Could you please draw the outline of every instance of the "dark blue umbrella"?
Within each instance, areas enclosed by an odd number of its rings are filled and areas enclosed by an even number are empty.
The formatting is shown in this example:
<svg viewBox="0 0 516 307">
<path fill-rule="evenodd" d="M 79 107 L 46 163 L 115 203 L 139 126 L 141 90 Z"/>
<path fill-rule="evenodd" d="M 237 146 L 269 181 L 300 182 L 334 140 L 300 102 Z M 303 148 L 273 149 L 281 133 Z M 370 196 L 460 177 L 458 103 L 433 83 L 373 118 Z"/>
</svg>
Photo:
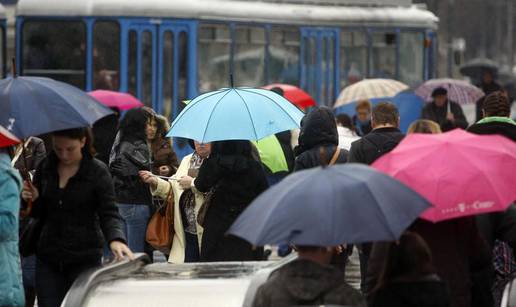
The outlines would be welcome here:
<svg viewBox="0 0 516 307">
<path fill-rule="evenodd" d="M 397 240 L 401 234 L 430 204 L 421 196 L 400 182 L 367 166 L 356 164 L 346 164 L 322 168 L 320 167 L 295 173 L 291 175 L 259 196 L 241 215 L 231 227 L 228 233 L 240 237 L 257 246 L 268 244 L 289 244 L 315 246 L 334 246 L 346 243 L 356 243 Z"/>
<path fill-rule="evenodd" d="M 90 126 L 99 119 L 112 113 L 110 109 L 101 104 L 85 92 L 73 86 L 47 78 L 33 77 L 10 77 L 0 81 L 0 125 L 4 127 L 19 138 L 23 139 L 32 136 L 65 129 Z"/>
</svg>

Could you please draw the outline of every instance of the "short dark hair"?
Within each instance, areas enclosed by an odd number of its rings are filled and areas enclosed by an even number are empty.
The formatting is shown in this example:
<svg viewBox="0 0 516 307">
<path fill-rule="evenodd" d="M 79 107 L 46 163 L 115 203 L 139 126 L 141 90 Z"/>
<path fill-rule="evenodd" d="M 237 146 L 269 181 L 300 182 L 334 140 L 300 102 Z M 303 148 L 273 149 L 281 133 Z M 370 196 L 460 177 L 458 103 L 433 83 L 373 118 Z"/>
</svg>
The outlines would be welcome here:
<svg viewBox="0 0 516 307">
<path fill-rule="evenodd" d="M 437 87 L 439 88 L 435 88 L 432 92 L 432 95 L 430 96 L 435 97 L 441 95 L 447 95 L 447 91 L 448 92 L 445 88 L 441 87 Z"/>
<path fill-rule="evenodd" d="M 389 124 L 394 125 L 398 124 L 399 117 L 399 113 L 397 108 L 394 104 L 387 102 L 381 102 L 374 107 L 372 111 L 372 118 L 375 125 Z"/>
<path fill-rule="evenodd" d="M 86 140 L 85 145 L 82 149 L 83 155 L 92 157 L 96 154 L 93 144 L 94 143 L 93 136 L 91 129 L 86 127 L 76 128 L 57 131 L 53 132 L 52 135 L 53 136 L 65 137 L 76 140 L 82 140 L 84 137 Z"/>
<path fill-rule="evenodd" d="M 339 124 L 343 126 L 352 130 L 354 130 L 353 123 L 353 122 L 350 116 L 345 113 L 343 113 L 338 115 L 337 114 L 336 118 Z"/>
<path fill-rule="evenodd" d="M 484 98 L 483 107 L 484 112 L 486 117 L 495 116 L 506 117 L 510 117 L 511 110 L 510 103 L 506 96 L 503 95 L 501 91 L 497 91 L 490 94 Z"/>
</svg>

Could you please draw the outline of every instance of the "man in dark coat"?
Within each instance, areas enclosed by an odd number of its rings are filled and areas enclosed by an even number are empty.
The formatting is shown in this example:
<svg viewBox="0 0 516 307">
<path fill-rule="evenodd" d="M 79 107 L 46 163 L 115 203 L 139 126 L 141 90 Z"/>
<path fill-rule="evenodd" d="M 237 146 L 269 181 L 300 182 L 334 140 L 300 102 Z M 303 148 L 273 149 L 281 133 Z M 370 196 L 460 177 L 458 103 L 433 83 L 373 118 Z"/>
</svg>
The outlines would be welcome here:
<svg viewBox="0 0 516 307">
<path fill-rule="evenodd" d="M 326 107 L 316 107 L 301 120 L 301 129 L 299 137 L 299 144 L 295 149 L 296 158 L 295 162 L 294 171 L 302 170 L 319 166 L 323 164 L 328 164 L 338 148 L 339 138 L 336 123 L 332 110 Z M 340 150 L 337 159 L 335 163 L 345 163 L 347 160 L 348 152 L 344 150 Z"/>
<path fill-rule="evenodd" d="M 435 89 L 432 93 L 433 102 L 426 105 L 422 111 L 422 119 L 428 119 L 438 123 L 440 126 L 443 132 L 449 131 L 458 128 L 466 129 L 468 127 L 468 123 L 463 113 L 463 111 L 460 105 L 448 99 L 447 94 L 447 90 L 441 87 Z"/>
<path fill-rule="evenodd" d="M 315 247 L 307 247 L 301 246 L 297 248 L 299 257 L 295 260 L 289 263 L 272 273 L 267 282 L 258 289 L 252 307 L 292 306 L 303 305 L 325 305 L 354 306 L 352 307 L 366 306 L 365 301 L 360 293 L 345 282 L 342 272 L 330 265 L 330 262 L 336 250 L 335 248 Z"/>
<path fill-rule="evenodd" d="M 352 143 L 349 158 L 349 162 L 354 163 L 371 164 L 383 155 L 389 152 L 397 146 L 399 142 L 403 139 L 404 135 L 399 129 L 399 113 L 395 105 L 388 103 L 380 103 L 372 110 L 372 120 L 373 130 L 361 139 Z M 359 246 L 360 254 L 361 287 L 363 291 L 364 285 L 364 278 L 367 271 L 367 262 L 371 248 L 371 244 L 367 243 Z"/>
</svg>

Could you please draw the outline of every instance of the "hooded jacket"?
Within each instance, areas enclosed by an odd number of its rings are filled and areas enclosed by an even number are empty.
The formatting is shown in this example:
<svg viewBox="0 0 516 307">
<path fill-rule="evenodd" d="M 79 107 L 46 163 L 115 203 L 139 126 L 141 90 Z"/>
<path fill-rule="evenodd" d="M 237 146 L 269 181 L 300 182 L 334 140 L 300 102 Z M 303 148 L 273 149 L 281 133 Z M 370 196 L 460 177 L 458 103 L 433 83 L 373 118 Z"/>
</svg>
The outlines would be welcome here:
<svg viewBox="0 0 516 307">
<path fill-rule="evenodd" d="M 331 266 L 325 266 L 309 260 L 299 259 L 289 263 L 272 273 L 267 282 L 258 289 L 252 307 L 288 306 L 309 305 L 326 305 L 361 306 L 366 306 L 365 301 L 360 293 L 345 282 L 342 272 Z"/>
<path fill-rule="evenodd" d="M 481 120 L 473 125 L 469 127 L 467 131 L 476 134 L 485 135 L 496 134 L 504 136 L 516 142 L 516 122 L 509 118 L 499 117 L 488 117 Z"/>
<path fill-rule="evenodd" d="M 299 137 L 299 144 L 295 149 L 296 156 L 294 171 L 312 168 L 323 164 L 328 164 L 339 144 L 339 138 L 335 119 L 331 109 L 324 107 L 316 107 L 301 120 L 301 129 Z M 336 163 L 344 163 L 347 161 L 348 151 L 342 149 Z M 324 153 L 321 155 L 321 148 Z M 326 161 L 321 161 L 323 159 Z"/>
</svg>

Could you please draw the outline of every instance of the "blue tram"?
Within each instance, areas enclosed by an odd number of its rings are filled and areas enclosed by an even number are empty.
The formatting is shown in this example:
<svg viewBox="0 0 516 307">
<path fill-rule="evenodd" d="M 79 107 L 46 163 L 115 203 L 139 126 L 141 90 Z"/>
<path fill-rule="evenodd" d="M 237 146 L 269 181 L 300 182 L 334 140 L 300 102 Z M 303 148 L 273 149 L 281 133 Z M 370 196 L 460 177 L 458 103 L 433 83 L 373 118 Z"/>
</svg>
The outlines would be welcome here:
<svg viewBox="0 0 516 307">
<path fill-rule="evenodd" d="M 16 57 L 20 75 L 47 76 L 73 84 L 86 90 L 109 89 L 132 93 L 147 105 L 170 118 L 174 118 L 181 109 L 181 101 L 210 90 L 228 86 L 229 73 L 233 73 L 236 86 L 260 86 L 271 83 L 287 83 L 302 87 L 312 95 L 319 104 L 332 106 L 341 89 L 353 79 L 368 77 L 394 78 L 412 85 L 434 76 L 437 17 L 423 7 L 413 5 L 410 0 L 327 0 L 306 2 L 302 0 L 265 1 L 231 0 L 155 0 L 151 1 L 133 0 L 20 0 L 17 5 L 16 18 Z"/>
</svg>

